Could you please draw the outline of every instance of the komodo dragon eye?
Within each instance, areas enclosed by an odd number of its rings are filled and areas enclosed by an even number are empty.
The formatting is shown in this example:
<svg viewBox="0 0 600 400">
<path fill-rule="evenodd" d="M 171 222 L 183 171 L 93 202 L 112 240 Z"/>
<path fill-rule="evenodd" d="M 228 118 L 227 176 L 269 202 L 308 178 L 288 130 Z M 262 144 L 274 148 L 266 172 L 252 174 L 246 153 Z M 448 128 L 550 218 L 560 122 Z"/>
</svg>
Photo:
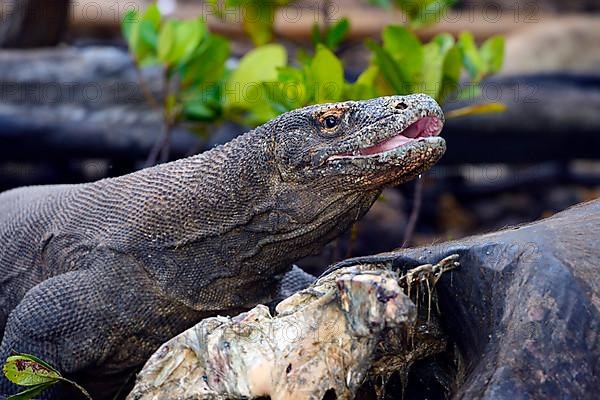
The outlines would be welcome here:
<svg viewBox="0 0 600 400">
<path fill-rule="evenodd" d="M 323 120 L 324 126 L 328 129 L 332 129 L 336 127 L 338 125 L 339 121 L 338 117 L 330 115 L 330 116 L 325 117 L 324 122 Z"/>
<path fill-rule="evenodd" d="M 337 136 L 341 133 L 339 128 L 341 125 L 343 115 L 346 109 L 338 108 L 333 109 L 325 110 L 323 112 L 316 115 L 315 116 L 318 124 L 321 128 L 321 132 L 324 136 L 329 137 Z"/>
</svg>

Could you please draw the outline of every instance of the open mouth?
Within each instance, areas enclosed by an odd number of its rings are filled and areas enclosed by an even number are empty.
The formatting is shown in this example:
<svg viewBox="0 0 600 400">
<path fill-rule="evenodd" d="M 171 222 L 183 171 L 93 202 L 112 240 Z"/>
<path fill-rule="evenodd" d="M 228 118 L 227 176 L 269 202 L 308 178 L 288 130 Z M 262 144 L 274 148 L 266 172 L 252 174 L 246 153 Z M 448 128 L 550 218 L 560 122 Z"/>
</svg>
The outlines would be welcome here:
<svg viewBox="0 0 600 400">
<path fill-rule="evenodd" d="M 397 134 L 378 143 L 372 146 L 355 150 L 351 152 L 347 152 L 331 156 L 329 159 L 334 159 L 365 156 L 371 156 L 376 155 L 397 149 L 410 143 L 429 137 L 438 136 L 442 129 L 443 123 L 438 117 L 428 116 L 419 119 Z"/>
</svg>

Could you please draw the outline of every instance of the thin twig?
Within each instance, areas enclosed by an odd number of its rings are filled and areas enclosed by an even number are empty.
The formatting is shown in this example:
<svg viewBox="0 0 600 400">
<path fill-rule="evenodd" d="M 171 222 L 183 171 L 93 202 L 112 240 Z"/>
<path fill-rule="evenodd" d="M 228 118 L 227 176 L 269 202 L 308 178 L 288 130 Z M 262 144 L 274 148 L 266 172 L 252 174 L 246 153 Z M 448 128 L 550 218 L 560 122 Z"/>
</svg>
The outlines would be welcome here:
<svg viewBox="0 0 600 400">
<path fill-rule="evenodd" d="M 146 100 L 150 106 L 157 111 L 162 112 L 162 108 L 153 94 L 143 75 L 141 69 L 136 61 L 134 59 L 134 67 L 139 85 Z"/>
<path fill-rule="evenodd" d="M 169 106 L 168 104 L 171 93 L 171 83 L 169 79 L 169 70 L 167 66 L 163 71 L 164 82 L 163 99 L 164 104 L 162 108 L 163 122 L 163 128 L 161 137 L 157 140 L 150 153 L 147 159 L 145 166 L 148 167 L 155 165 L 160 154 L 161 163 L 167 161 L 169 152 L 171 135 L 174 125 L 174 119 L 169 110 Z"/>
<path fill-rule="evenodd" d="M 66 378 L 59 376 L 57 379 L 68 383 L 72 385 L 78 389 L 88 400 L 93 400 L 89 393 L 81 386 L 75 382 Z"/>
<path fill-rule="evenodd" d="M 415 183 L 415 191 L 414 195 L 413 206 L 404 234 L 404 239 L 401 248 L 405 248 L 409 243 L 412 239 L 416 226 L 420 212 L 422 200 L 423 183 L 423 179 L 419 178 Z"/>
<path fill-rule="evenodd" d="M 173 125 L 171 123 L 167 122 L 166 127 L 164 134 L 164 138 L 162 146 L 160 158 L 160 162 L 163 163 L 167 162 L 169 158 L 171 139 L 173 129 Z"/>
<path fill-rule="evenodd" d="M 146 167 L 150 167 L 155 165 L 157 161 L 160 153 L 162 159 L 163 154 L 163 149 L 168 146 L 170 139 L 172 127 L 168 121 L 164 121 L 163 126 L 161 137 L 156 141 L 149 155 L 145 164 Z"/>
<path fill-rule="evenodd" d="M 359 226 L 358 222 L 355 222 L 352 226 L 350 232 L 350 236 L 348 242 L 347 250 L 345 259 L 346 258 L 350 258 L 352 255 L 354 249 L 354 245 L 355 245 L 358 238 L 359 230 Z"/>
<path fill-rule="evenodd" d="M 161 155 L 161 161 L 164 162 L 168 159 L 170 138 L 173 126 L 170 121 L 170 117 L 166 113 L 166 107 L 161 107 L 143 76 L 142 70 L 134 57 L 134 67 L 139 85 L 146 100 L 150 107 L 163 115 L 163 126 L 161 138 L 158 138 L 150 152 L 145 164 L 146 168 L 155 165 L 158 158 L 159 152 Z M 168 71 L 164 71 L 164 100 L 166 103 L 169 93 Z"/>
</svg>

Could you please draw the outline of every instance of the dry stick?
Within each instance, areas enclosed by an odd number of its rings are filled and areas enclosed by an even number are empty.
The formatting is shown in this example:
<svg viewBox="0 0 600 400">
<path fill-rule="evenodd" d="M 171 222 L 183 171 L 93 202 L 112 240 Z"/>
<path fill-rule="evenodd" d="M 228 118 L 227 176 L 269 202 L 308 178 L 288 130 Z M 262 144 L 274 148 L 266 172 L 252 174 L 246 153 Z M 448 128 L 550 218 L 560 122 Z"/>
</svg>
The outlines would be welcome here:
<svg viewBox="0 0 600 400">
<path fill-rule="evenodd" d="M 159 154 L 164 155 L 162 151 L 164 148 L 168 146 L 170 139 L 170 133 L 172 129 L 171 125 L 167 122 L 164 122 L 161 136 L 160 140 L 156 141 L 149 155 L 145 164 L 145 167 L 150 167 L 155 165 L 158 158 Z"/>
<path fill-rule="evenodd" d="M 414 205 L 405 230 L 403 243 L 401 247 L 402 248 L 406 247 L 412 238 L 420 212 L 422 200 L 423 181 L 420 177 L 416 182 L 415 186 Z M 482 113 L 495 112 L 500 112 L 505 110 L 506 106 L 501 103 L 493 102 L 495 103 L 488 103 L 460 108 L 447 113 L 445 118 L 454 118 Z"/>
<path fill-rule="evenodd" d="M 415 182 L 415 191 L 413 208 L 405 229 L 404 238 L 401 248 L 404 248 L 408 245 L 412 238 L 420 212 L 422 200 L 423 181 L 421 177 Z M 492 103 L 478 104 L 476 105 L 463 107 L 446 113 L 446 117 L 447 119 L 483 113 L 500 112 L 506 110 L 506 105 L 498 102 L 490 102 Z"/>
<path fill-rule="evenodd" d="M 142 92 L 148 103 L 151 107 L 157 111 L 162 112 L 162 108 L 154 96 L 149 86 L 145 80 L 142 72 L 137 62 L 134 59 L 134 68 L 136 72 L 136 76 L 140 85 Z"/>
<path fill-rule="evenodd" d="M 163 114 L 163 128 L 161 138 L 157 139 L 146 161 L 145 166 L 148 167 L 155 165 L 160 151 L 168 146 L 170 139 L 172 129 L 172 125 L 167 121 L 168 117 L 164 114 L 165 112 L 158 102 L 144 78 L 139 64 L 134 59 L 134 67 L 139 84 L 143 94 L 150 107 Z M 168 150 L 165 155 L 164 151 L 161 158 L 168 158 Z M 168 83 L 165 78 L 166 91 L 168 91 Z"/>
<path fill-rule="evenodd" d="M 423 183 L 423 179 L 419 178 L 415 184 L 415 191 L 414 195 L 413 206 L 404 234 L 404 239 L 401 248 L 405 248 L 411 240 L 413 235 L 420 212 L 422 200 Z"/>
<path fill-rule="evenodd" d="M 403 243 L 401 247 L 402 248 L 406 247 L 410 241 L 414 232 L 419 215 L 422 201 L 423 180 L 420 177 L 416 182 L 415 186 L 414 205 L 405 230 Z M 496 112 L 501 112 L 507 109 L 504 104 L 496 102 L 481 104 L 472 106 L 468 106 L 446 113 L 446 117 L 447 119 L 483 113 Z"/>
<path fill-rule="evenodd" d="M 173 123 L 171 120 L 171 116 L 167 114 L 168 110 L 167 103 L 169 101 L 170 91 L 170 86 L 168 69 L 163 70 L 164 80 L 164 106 L 162 110 L 163 118 L 163 128 L 161 138 L 156 141 L 149 155 L 145 164 L 145 167 L 149 167 L 155 165 L 160 153 L 161 157 L 161 162 L 165 162 L 168 157 L 170 140 L 173 127 Z"/>
<path fill-rule="evenodd" d="M 166 122 L 165 125 L 164 134 L 164 138 L 161 151 L 160 162 L 163 163 L 167 162 L 169 157 L 170 149 L 171 138 L 173 129 L 173 124 L 170 122 Z"/>
<path fill-rule="evenodd" d="M 401 247 L 402 248 L 406 247 L 412 238 L 420 212 L 422 200 L 423 180 L 419 177 L 415 184 L 414 205 L 405 230 L 403 243 Z M 446 113 L 446 117 L 447 119 L 483 113 L 496 112 L 502 112 L 507 108 L 504 104 L 496 102 L 481 104 L 472 106 L 468 106 Z"/>
<path fill-rule="evenodd" d="M 351 227 L 347 250 L 345 259 L 346 258 L 350 258 L 352 255 L 354 249 L 354 245 L 355 245 L 358 238 L 359 230 L 359 226 L 358 222 L 355 222 Z"/>
</svg>

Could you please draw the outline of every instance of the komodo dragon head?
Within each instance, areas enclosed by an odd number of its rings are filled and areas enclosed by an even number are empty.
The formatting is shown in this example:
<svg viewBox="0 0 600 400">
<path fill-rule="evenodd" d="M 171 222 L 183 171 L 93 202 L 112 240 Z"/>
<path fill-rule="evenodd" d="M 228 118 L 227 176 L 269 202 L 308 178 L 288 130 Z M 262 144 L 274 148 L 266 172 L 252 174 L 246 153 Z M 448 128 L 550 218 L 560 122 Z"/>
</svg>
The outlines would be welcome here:
<svg viewBox="0 0 600 400">
<path fill-rule="evenodd" d="M 364 101 L 351 101 L 310 106 L 287 113 L 265 125 L 269 131 L 276 132 L 275 154 L 282 178 L 287 181 L 304 182 L 324 179 L 331 183 L 344 185 L 344 189 L 357 189 L 362 190 L 403 183 L 415 177 L 435 164 L 445 152 L 445 141 L 439 136 L 444 120 L 443 112 L 435 100 L 424 94 L 382 97 Z"/>
</svg>

